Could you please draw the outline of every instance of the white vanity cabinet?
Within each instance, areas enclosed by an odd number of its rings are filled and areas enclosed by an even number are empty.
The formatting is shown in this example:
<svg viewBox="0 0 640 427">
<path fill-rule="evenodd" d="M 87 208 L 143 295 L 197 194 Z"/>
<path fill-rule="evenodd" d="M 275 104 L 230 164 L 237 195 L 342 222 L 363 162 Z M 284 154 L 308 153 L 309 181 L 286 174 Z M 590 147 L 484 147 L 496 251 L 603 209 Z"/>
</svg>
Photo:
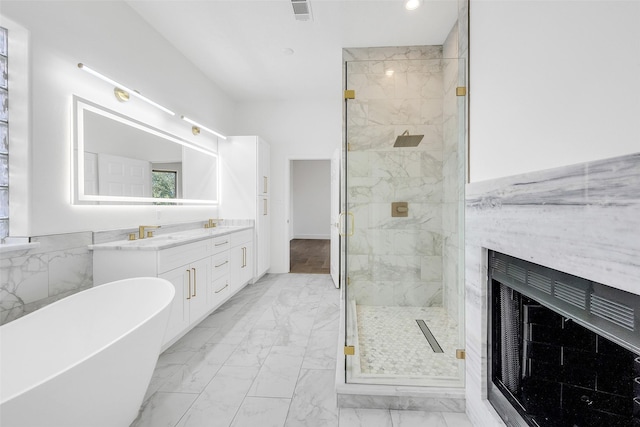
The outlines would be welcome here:
<svg viewBox="0 0 640 427">
<path fill-rule="evenodd" d="M 230 280 L 229 284 L 233 294 L 253 279 L 253 238 L 251 230 L 236 233 L 231 236 L 230 263 Z"/>
<path fill-rule="evenodd" d="M 158 277 L 166 279 L 174 285 L 176 291 L 172 304 L 172 306 L 163 344 L 169 342 L 193 323 L 198 322 L 207 314 L 210 308 L 208 301 L 210 299 L 211 285 L 210 277 L 211 263 L 211 258 L 207 257 L 198 261 L 188 264 L 158 275 Z"/>
<path fill-rule="evenodd" d="M 230 279 L 230 273 L 231 269 L 230 260 L 230 248 L 233 234 L 214 239 L 214 243 L 212 261 L 212 287 L 210 295 L 212 309 L 218 306 L 231 296 Z"/>
<path fill-rule="evenodd" d="M 266 273 L 270 266 L 271 179 L 270 174 L 270 148 L 268 143 L 257 136 L 234 136 L 228 138 L 224 143 L 219 145 L 221 181 L 225 184 L 221 185 L 221 195 L 220 216 L 225 219 L 253 219 L 255 223 L 254 248 L 251 262 L 254 276 L 256 280 Z"/>
<path fill-rule="evenodd" d="M 209 230 L 196 231 L 193 236 L 170 238 L 156 237 L 143 240 L 114 242 L 89 246 L 93 250 L 94 286 L 126 278 L 150 276 L 164 278 L 173 284 L 176 292 L 173 300 L 169 319 L 163 342 L 163 350 L 168 347 L 253 279 L 253 228 L 244 228 L 238 227 L 239 231 Z"/>
</svg>

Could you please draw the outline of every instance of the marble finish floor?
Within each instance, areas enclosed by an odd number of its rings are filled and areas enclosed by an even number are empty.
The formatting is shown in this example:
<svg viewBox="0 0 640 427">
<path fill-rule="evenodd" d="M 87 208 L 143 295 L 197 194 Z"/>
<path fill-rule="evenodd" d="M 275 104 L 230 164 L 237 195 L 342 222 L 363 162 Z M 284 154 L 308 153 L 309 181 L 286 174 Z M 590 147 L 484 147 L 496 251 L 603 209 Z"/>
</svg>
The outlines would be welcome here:
<svg viewBox="0 0 640 427">
<path fill-rule="evenodd" d="M 459 362 L 456 358 L 456 349 L 460 347 L 457 322 L 449 318 L 443 307 L 422 307 L 376 306 L 356 305 L 358 337 L 360 355 L 360 368 L 362 374 L 372 374 L 393 377 L 457 377 Z M 442 349 L 444 353 L 435 353 L 417 323 L 417 319 L 424 320 L 426 324 Z"/>
<path fill-rule="evenodd" d="M 254 285 L 249 285 L 226 303 L 161 355 L 137 419 L 130 427 L 223 427 L 227 426 L 276 427 L 371 427 L 380 426 L 403 427 L 421 426 L 440 427 L 471 427 L 465 414 L 433 412 L 338 408 L 335 387 L 335 374 L 339 321 L 339 293 L 328 275 L 306 274 L 266 275 Z"/>
</svg>

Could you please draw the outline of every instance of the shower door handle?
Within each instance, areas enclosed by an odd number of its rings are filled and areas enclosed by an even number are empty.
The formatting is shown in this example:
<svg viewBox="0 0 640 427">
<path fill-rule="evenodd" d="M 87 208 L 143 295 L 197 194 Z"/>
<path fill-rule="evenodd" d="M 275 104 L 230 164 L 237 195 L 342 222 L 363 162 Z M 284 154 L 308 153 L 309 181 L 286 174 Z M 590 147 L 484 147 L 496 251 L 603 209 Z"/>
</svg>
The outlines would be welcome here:
<svg viewBox="0 0 640 427">
<path fill-rule="evenodd" d="M 342 212 L 339 217 L 339 224 L 343 224 L 342 219 L 347 215 L 351 217 L 351 225 L 348 232 L 339 228 L 339 235 L 345 237 L 350 237 L 354 235 L 355 219 L 353 213 L 349 212 L 346 213 Z M 345 226 L 345 230 L 346 228 L 346 220 L 344 224 Z"/>
</svg>

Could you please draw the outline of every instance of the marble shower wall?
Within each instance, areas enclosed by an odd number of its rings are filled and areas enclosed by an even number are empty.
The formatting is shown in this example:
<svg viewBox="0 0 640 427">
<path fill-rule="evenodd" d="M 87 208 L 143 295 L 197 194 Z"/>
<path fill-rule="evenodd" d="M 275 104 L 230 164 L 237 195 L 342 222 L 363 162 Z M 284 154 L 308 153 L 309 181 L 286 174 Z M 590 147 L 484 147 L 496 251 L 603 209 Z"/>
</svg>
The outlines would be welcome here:
<svg viewBox="0 0 640 427">
<path fill-rule="evenodd" d="M 347 102 L 347 141 L 351 147 L 347 157 L 348 210 L 355 215 L 354 235 L 348 239 L 350 292 L 361 305 L 442 306 L 443 190 L 443 66 L 441 46 L 424 47 L 351 49 L 344 50 L 347 61 L 347 89 L 355 90 L 356 98 Z M 406 129 L 411 134 L 423 134 L 424 138 L 417 148 L 394 148 L 393 143 Z M 392 218 L 391 202 L 409 202 L 408 218 Z"/>
</svg>

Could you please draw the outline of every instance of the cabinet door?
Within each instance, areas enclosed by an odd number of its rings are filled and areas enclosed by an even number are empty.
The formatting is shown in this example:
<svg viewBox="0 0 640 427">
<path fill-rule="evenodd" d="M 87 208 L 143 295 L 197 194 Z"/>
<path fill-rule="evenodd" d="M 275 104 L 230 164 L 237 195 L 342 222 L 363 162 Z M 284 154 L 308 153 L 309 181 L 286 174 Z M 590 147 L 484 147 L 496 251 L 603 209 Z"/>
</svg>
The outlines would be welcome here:
<svg viewBox="0 0 640 427">
<path fill-rule="evenodd" d="M 253 278 L 254 262 L 253 243 L 249 242 L 241 246 L 244 251 L 244 264 L 241 268 L 240 273 L 240 286 L 242 286 Z"/>
<path fill-rule="evenodd" d="M 261 139 L 258 139 L 257 150 L 257 176 L 258 180 L 257 191 L 257 196 L 266 196 L 270 194 L 270 152 L 269 144 Z"/>
<path fill-rule="evenodd" d="M 241 285 L 242 275 L 241 277 L 241 272 L 245 263 L 245 250 L 242 248 L 246 245 L 242 244 L 234 247 L 230 250 L 230 254 L 229 267 L 230 265 L 229 277 L 230 281 L 229 282 L 230 289 L 232 293 L 236 291 Z"/>
<path fill-rule="evenodd" d="M 253 247 L 252 242 L 245 242 L 231 249 L 230 270 L 230 284 L 231 292 L 234 293 L 241 287 L 253 278 L 253 268 L 254 264 L 253 257 Z"/>
<path fill-rule="evenodd" d="M 159 276 L 159 277 L 167 280 L 173 284 L 175 289 L 175 294 L 171 306 L 169 320 L 163 341 L 163 345 L 170 341 L 182 331 L 189 326 L 189 309 L 188 288 L 187 265 L 164 273 Z"/>
<path fill-rule="evenodd" d="M 192 323 L 199 320 L 208 310 L 211 296 L 209 295 L 211 287 L 211 258 L 208 257 L 193 263 L 189 267 L 190 271 L 189 276 L 191 292 L 189 302 L 190 322 Z"/>
<path fill-rule="evenodd" d="M 258 203 L 259 209 L 257 221 L 256 232 L 255 261 L 256 259 L 256 277 L 264 274 L 270 268 L 270 211 L 269 198 L 265 197 L 260 197 Z"/>
</svg>

